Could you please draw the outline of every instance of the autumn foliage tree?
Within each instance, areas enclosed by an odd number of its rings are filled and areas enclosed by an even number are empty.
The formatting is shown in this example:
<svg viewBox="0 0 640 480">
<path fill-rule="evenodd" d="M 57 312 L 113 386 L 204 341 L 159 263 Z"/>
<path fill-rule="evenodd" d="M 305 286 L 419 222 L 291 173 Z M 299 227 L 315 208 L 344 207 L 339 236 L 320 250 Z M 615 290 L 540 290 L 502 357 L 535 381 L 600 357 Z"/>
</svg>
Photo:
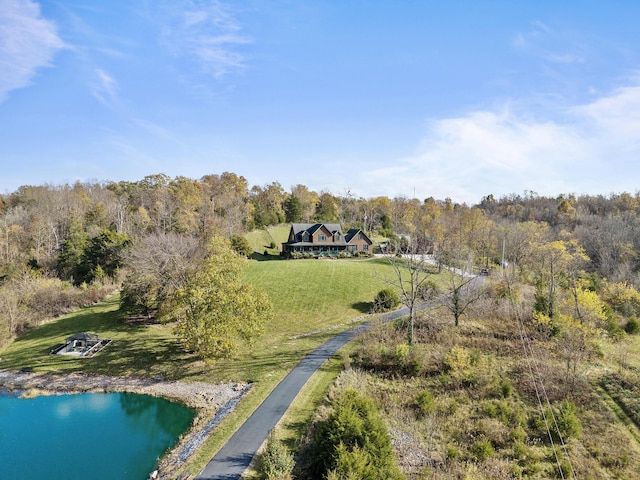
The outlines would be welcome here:
<svg viewBox="0 0 640 480">
<path fill-rule="evenodd" d="M 220 237 L 214 237 L 209 244 L 208 256 L 193 278 L 183 287 L 176 291 L 171 300 L 166 316 L 167 320 L 176 322 L 175 331 L 184 347 L 208 361 L 220 358 L 229 358 L 236 354 L 243 342 L 250 343 L 255 338 L 263 333 L 263 326 L 272 314 L 272 307 L 266 293 L 240 279 L 240 275 L 246 264 L 246 260 L 234 251 L 227 240 Z"/>
</svg>

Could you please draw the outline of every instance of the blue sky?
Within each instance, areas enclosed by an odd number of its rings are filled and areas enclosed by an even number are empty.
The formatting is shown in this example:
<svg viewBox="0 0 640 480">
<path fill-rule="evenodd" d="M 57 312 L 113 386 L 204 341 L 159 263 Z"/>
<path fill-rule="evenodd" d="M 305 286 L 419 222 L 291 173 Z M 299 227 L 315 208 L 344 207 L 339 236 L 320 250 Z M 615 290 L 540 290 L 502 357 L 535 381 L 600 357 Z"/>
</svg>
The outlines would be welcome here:
<svg viewBox="0 0 640 480">
<path fill-rule="evenodd" d="M 532 191 L 541 195 L 635 193 L 640 186 L 640 2 L 632 0 L 589 1 L 281 0 L 214 1 L 210 0 L 80 0 L 68 1 L 0 0 L 0 192 L 10 193 L 22 185 L 57 184 L 96 180 L 138 180 L 155 173 L 194 178 L 229 171 L 245 176 L 252 186 L 279 181 L 285 190 L 300 183 L 314 190 L 368 198 L 379 195 L 445 199 L 473 204 L 489 193 L 495 196 Z"/>
</svg>

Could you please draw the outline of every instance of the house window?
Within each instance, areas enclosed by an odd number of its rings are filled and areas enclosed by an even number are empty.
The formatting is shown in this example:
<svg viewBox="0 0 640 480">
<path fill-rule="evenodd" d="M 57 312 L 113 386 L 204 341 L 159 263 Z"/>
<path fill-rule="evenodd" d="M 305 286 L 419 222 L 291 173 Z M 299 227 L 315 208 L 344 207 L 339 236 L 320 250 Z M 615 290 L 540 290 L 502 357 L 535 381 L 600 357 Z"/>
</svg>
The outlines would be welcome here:
<svg viewBox="0 0 640 480">
<path fill-rule="evenodd" d="M 363 239 L 363 235 L 360 231 L 360 233 L 358 233 L 358 239 L 361 240 Z"/>
<path fill-rule="evenodd" d="M 336 241 L 339 241 L 341 239 L 341 235 L 338 233 L 336 233 L 335 236 Z"/>
<path fill-rule="evenodd" d="M 368 244 L 364 244 L 363 246 L 363 250 L 366 251 L 368 251 L 369 247 L 369 245 Z"/>
<path fill-rule="evenodd" d="M 319 234 L 319 241 L 326 241 L 327 239 L 327 238 L 326 234 Z"/>
</svg>

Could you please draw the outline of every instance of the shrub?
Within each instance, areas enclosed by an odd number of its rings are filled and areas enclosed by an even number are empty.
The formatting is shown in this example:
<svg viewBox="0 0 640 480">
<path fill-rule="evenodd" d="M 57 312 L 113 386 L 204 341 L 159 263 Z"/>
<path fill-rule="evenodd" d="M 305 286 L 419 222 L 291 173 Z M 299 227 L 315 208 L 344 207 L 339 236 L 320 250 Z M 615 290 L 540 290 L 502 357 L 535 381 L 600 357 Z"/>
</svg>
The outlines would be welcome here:
<svg viewBox="0 0 640 480">
<path fill-rule="evenodd" d="M 374 299 L 374 301 L 372 310 L 375 312 L 382 312 L 391 310 L 395 308 L 399 305 L 399 298 L 396 292 L 391 288 L 384 288 L 378 292 Z"/>
<path fill-rule="evenodd" d="M 509 380 L 503 379 L 500 382 L 501 393 L 503 398 L 507 398 L 511 396 L 513 392 L 513 386 Z"/>
<path fill-rule="evenodd" d="M 243 256 L 247 256 L 247 257 L 253 253 L 253 249 L 248 241 L 245 237 L 236 235 L 231 237 L 231 246 L 236 253 Z"/>
<path fill-rule="evenodd" d="M 488 439 L 484 438 L 479 440 L 474 443 L 471 449 L 471 452 L 474 458 L 479 461 L 484 461 L 488 459 L 493 457 L 495 453 L 494 449 L 491 443 Z"/>
<path fill-rule="evenodd" d="M 626 329 L 626 324 L 624 330 L 620 326 L 614 315 L 608 315 L 605 324 L 605 328 L 612 340 L 619 340 L 623 336 Z"/>
<path fill-rule="evenodd" d="M 424 415 L 432 414 L 435 410 L 435 403 L 433 395 L 431 391 L 425 390 L 417 395 L 416 399 L 416 403 L 420 411 Z"/>
<path fill-rule="evenodd" d="M 419 285 L 418 293 L 418 297 L 424 300 L 430 300 L 434 298 L 439 294 L 440 290 L 436 282 L 432 281 L 433 280 L 429 280 L 420 286 Z"/>
<path fill-rule="evenodd" d="M 628 285 L 625 283 L 606 283 L 603 289 L 602 296 L 605 301 L 616 311 L 626 316 L 635 315 L 640 313 L 640 293 L 632 286 Z"/>
<path fill-rule="evenodd" d="M 573 402 L 566 400 L 552 409 L 548 408 L 544 411 L 547 421 L 546 425 L 542 417 L 531 419 L 532 427 L 538 430 L 540 436 L 546 439 L 548 438 L 548 427 L 554 441 L 559 441 L 561 436 L 564 442 L 570 438 L 577 438 L 581 435 L 582 429 L 581 423 L 577 415 L 577 408 Z"/>
<path fill-rule="evenodd" d="M 442 380 L 448 381 L 455 387 L 474 385 L 479 383 L 480 379 L 484 377 L 489 370 L 489 364 L 486 358 L 481 355 L 476 351 L 467 349 L 461 346 L 454 345 L 445 356 L 443 362 L 444 370 L 448 377 Z"/>
<path fill-rule="evenodd" d="M 396 345 L 395 352 L 395 358 L 398 366 L 402 368 L 406 365 L 411 350 L 409 345 L 405 343 L 400 344 Z"/>
<path fill-rule="evenodd" d="M 637 319 L 636 317 L 631 317 L 627 322 L 625 326 L 625 330 L 627 334 L 632 335 L 638 333 L 640 330 L 640 324 Z"/>
<path fill-rule="evenodd" d="M 488 401 L 482 405 L 482 412 L 488 417 L 498 419 L 503 424 L 508 427 L 526 426 L 526 420 L 525 415 L 521 408 L 519 408 L 517 404 L 506 399 L 501 399 L 499 400 L 492 400 Z"/>
<path fill-rule="evenodd" d="M 568 478 L 572 478 L 573 474 L 573 470 L 570 462 L 566 459 L 561 459 L 559 468 L 556 473 L 557 478 L 568 479 Z"/>
<path fill-rule="evenodd" d="M 316 478 L 323 478 L 331 471 L 334 478 L 354 478 L 348 476 L 354 467 L 365 465 L 370 475 L 365 477 L 359 475 L 355 478 L 371 478 L 400 479 L 404 478 L 397 466 L 389 434 L 371 399 L 361 395 L 355 390 L 349 387 L 333 403 L 333 410 L 325 421 L 320 424 L 316 431 L 314 445 L 314 457 L 311 467 Z"/>
<path fill-rule="evenodd" d="M 460 452 L 458 448 L 454 445 L 452 444 L 448 444 L 445 449 L 445 454 L 447 459 L 454 460 L 456 460 L 460 458 Z"/>
<path fill-rule="evenodd" d="M 334 468 L 327 473 L 327 480 L 341 480 L 374 479 L 380 478 L 377 474 L 376 470 L 370 459 L 370 455 L 365 451 L 357 446 L 350 450 L 344 444 L 340 444 L 337 449 L 335 462 L 336 464 Z"/>
<path fill-rule="evenodd" d="M 582 430 L 581 423 L 577 415 L 577 406 L 572 402 L 565 399 L 560 405 L 556 414 L 556 421 L 558 429 L 564 440 L 572 437 L 577 439 L 581 434 Z M 557 432 L 553 433 L 557 436 Z"/>
<path fill-rule="evenodd" d="M 260 466 L 260 477 L 264 480 L 290 480 L 292 477 L 292 472 L 295 464 L 293 455 L 286 446 L 276 439 L 272 431 L 268 436 L 265 451 L 261 457 Z"/>
</svg>

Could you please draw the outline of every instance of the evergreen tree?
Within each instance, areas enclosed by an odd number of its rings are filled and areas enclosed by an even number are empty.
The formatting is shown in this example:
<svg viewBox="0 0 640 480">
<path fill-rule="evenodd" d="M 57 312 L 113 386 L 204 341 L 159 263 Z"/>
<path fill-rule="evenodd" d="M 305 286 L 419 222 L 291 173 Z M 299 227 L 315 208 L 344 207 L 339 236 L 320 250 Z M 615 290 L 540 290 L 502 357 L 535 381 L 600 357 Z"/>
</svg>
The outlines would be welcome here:
<svg viewBox="0 0 640 480">
<path fill-rule="evenodd" d="M 391 438 L 371 399 L 363 396 L 353 389 L 346 389 L 334 403 L 332 412 L 324 423 L 320 425 L 315 436 L 315 458 L 312 468 L 319 479 L 328 475 L 332 478 L 382 479 L 391 480 L 404 478 L 397 465 L 391 442 Z"/>
<path fill-rule="evenodd" d="M 90 281 L 97 277 L 96 272 L 102 271 L 104 275 L 111 277 L 114 276 L 121 264 L 123 250 L 129 245 L 130 241 L 127 235 L 115 231 L 111 229 L 104 229 L 101 233 L 92 239 L 87 246 L 85 254 L 85 260 L 83 266 L 85 281 Z"/>
<path fill-rule="evenodd" d="M 299 199 L 292 195 L 287 198 L 284 203 L 285 218 L 286 222 L 291 223 L 296 223 L 302 221 L 302 205 Z"/>
<path fill-rule="evenodd" d="M 85 251 L 89 243 L 88 236 L 79 220 L 75 217 L 71 217 L 68 234 L 62 245 L 62 249 L 58 256 L 57 267 L 58 273 L 61 279 L 68 280 L 73 280 L 74 284 L 79 285 L 84 281 L 87 271 L 85 260 Z"/>
</svg>

